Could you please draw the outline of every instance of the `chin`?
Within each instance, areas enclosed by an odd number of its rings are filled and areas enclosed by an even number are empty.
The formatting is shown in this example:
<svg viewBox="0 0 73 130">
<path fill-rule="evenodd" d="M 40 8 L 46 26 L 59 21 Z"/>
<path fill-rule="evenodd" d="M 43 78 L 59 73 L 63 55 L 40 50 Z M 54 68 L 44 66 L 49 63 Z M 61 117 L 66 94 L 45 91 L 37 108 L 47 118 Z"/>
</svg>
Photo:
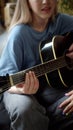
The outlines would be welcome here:
<svg viewBox="0 0 73 130">
<path fill-rule="evenodd" d="M 44 19 L 49 19 L 53 16 L 51 15 L 45 15 L 40 18 Z"/>
</svg>

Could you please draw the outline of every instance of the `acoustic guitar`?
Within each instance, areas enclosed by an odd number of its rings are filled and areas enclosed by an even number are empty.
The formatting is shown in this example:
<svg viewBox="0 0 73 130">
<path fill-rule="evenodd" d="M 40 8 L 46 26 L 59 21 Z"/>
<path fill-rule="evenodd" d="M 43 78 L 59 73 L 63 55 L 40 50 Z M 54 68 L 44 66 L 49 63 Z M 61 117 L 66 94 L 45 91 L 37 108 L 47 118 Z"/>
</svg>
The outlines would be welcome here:
<svg viewBox="0 0 73 130">
<path fill-rule="evenodd" d="M 73 44 L 73 32 L 69 32 L 71 33 L 68 33 L 64 36 L 58 35 L 54 36 L 51 42 L 49 41 L 49 37 L 48 39 L 41 42 L 39 47 L 39 51 L 41 60 L 41 64 L 34 66 L 30 68 L 16 73 L 11 75 L 7 74 L 6 76 L 0 76 L 0 93 L 1 93 L 9 89 L 10 87 L 15 85 L 24 81 L 24 79 L 26 72 L 30 71 L 30 70 L 35 72 L 36 76 L 39 77 L 44 75 L 45 78 L 46 76 L 46 80 L 49 85 L 49 86 L 54 87 L 61 85 L 65 87 L 67 87 L 73 85 L 73 60 L 72 60 L 67 57 L 66 58 L 66 54 L 70 45 Z"/>
</svg>

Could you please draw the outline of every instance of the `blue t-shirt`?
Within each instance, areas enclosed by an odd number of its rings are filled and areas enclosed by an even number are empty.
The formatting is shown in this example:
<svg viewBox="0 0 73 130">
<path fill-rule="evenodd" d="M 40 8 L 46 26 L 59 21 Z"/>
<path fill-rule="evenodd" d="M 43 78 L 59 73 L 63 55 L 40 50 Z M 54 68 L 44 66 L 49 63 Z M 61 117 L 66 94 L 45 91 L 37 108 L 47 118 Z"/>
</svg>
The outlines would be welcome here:
<svg viewBox="0 0 73 130">
<path fill-rule="evenodd" d="M 39 50 L 39 46 L 40 42 L 48 38 L 48 36 L 51 40 L 53 37 L 54 36 L 58 34 L 59 35 L 63 34 L 67 32 L 69 32 L 73 30 L 73 16 L 70 16 L 65 14 L 61 14 L 59 13 L 56 17 L 54 21 L 48 24 L 47 28 L 42 32 L 35 31 L 33 28 L 28 25 L 22 24 L 15 26 L 11 31 L 8 38 L 8 42 L 6 46 L 3 51 L 2 55 L 0 59 L 0 75 L 6 75 L 7 73 L 11 74 L 17 72 L 31 67 L 35 65 L 40 63 L 41 61 L 40 62 Z"/>
</svg>

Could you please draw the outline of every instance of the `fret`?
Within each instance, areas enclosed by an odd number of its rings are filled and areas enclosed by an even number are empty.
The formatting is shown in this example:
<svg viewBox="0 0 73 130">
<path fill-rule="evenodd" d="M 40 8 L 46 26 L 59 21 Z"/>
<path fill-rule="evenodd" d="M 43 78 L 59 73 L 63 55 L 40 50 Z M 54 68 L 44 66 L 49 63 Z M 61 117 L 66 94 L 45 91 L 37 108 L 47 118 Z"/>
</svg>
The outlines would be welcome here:
<svg viewBox="0 0 73 130">
<path fill-rule="evenodd" d="M 13 82 L 14 85 L 20 83 L 20 82 L 24 82 L 25 81 L 25 77 L 26 73 L 30 71 L 34 71 L 34 72 L 37 77 L 44 75 L 46 73 L 51 72 L 57 69 L 61 68 L 65 66 L 67 66 L 66 59 L 65 61 L 65 56 L 63 56 L 57 59 L 54 59 L 50 61 L 44 63 L 33 67 L 26 70 L 21 71 L 12 75 L 11 75 Z"/>
<path fill-rule="evenodd" d="M 15 85 L 19 83 L 24 81 L 25 77 L 25 73 L 23 72 L 19 72 L 21 73 L 17 73 L 13 75 L 11 75 L 13 80 L 13 84 Z"/>
</svg>

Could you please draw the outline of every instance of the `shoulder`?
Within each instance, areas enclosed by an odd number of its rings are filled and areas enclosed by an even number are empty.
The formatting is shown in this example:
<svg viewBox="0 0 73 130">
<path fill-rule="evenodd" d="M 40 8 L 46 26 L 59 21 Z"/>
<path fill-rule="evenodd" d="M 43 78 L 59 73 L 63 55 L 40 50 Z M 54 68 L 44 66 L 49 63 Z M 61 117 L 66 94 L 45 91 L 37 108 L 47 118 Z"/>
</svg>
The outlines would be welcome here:
<svg viewBox="0 0 73 130">
<path fill-rule="evenodd" d="M 8 48 L 12 48 L 13 50 L 13 48 L 22 47 L 23 43 L 24 40 L 25 42 L 25 36 L 26 32 L 23 30 L 27 30 L 25 25 L 24 24 L 20 24 L 15 26 L 8 32 L 8 37 L 7 42 Z"/>
<path fill-rule="evenodd" d="M 73 16 L 72 16 L 68 14 L 58 13 L 58 15 L 56 17 L 55 24 L 58 31 L 59 29 L 59 32 L 64 34 L 65 33 L 72 31 L 73 31 Z"/>
<path fill-rule="evenodd" d="M 20 24 L 15 26 L 9 31 L 9 37 L 16 38 L 21 38 L 19 37 L 23 36 L 24 33 L 24 37 L 26 33 L 28 29 L 27 30 L 28 26 L 24 24 Z"/>
<path fill-rule="evenodd" d="M 72 24 L 73 20 L 73 16 L 68 14 L 58 13 L 57 17 L 57 21 L 58 19 L 60 23 L 61 21 L 63 24 L 63 22 L 67 23 L 71 22 Z"/>
<path fill-rule="evenodd" d="M 59 16 L 61 19 L 67 21 L 65 20 L 69 21 L 71 21 L 69 20 L 73 21 L 73 16 L 68 14 L 59 13 Z"/>
</svg>

